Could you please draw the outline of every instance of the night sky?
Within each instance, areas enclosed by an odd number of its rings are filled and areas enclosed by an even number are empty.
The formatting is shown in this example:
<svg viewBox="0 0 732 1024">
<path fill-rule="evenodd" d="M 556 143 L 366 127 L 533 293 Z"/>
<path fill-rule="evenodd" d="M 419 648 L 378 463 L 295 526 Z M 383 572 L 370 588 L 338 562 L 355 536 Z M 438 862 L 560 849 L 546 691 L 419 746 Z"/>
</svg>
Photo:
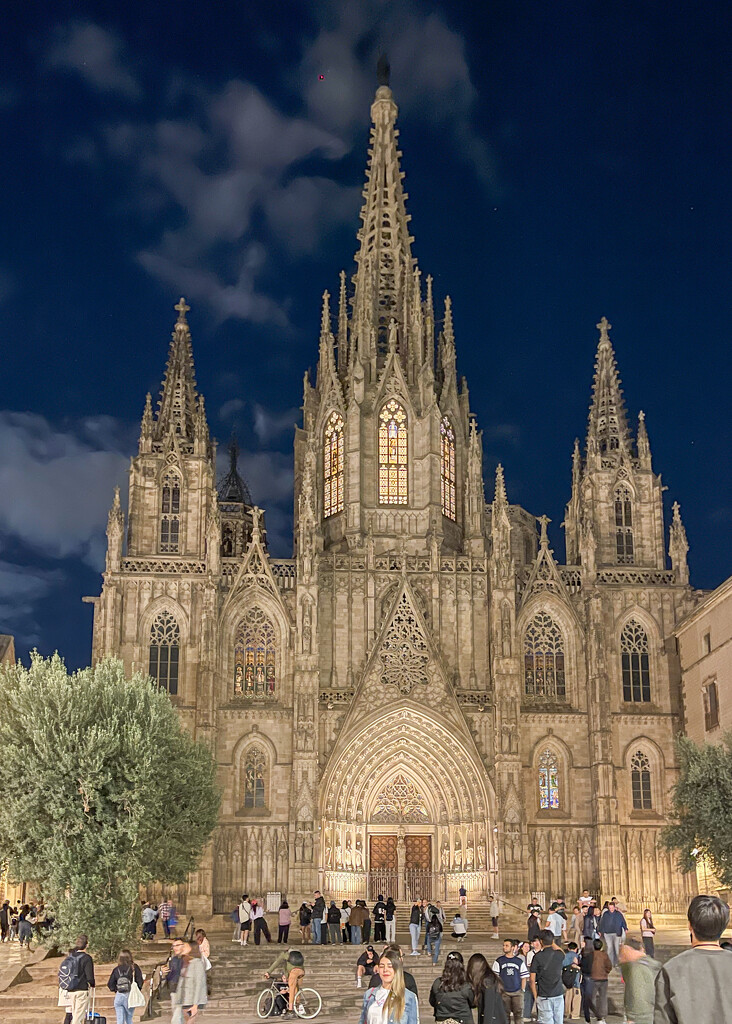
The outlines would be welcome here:
<svg viewBox="0 0 732 1024">
<path fill-rule="evenodd" d="M 197 375 L 213 434 L 225 443 L 235 429 L 242 449 L 242 468 L 255 500 L 265 508 L 273 553 L 291 555 L 292 437 L 306 368 L 316 361 L 321 291 L 337 292 L 339 270 L 352 273 L 377 55 L 388 51 L 399 118 L 414 251 L 424 275 L 434 275 L 436 300 L 453 297 L 459 372 L 467 377 L 483 437 L 488 500 L 496 464 L 504 462 L 509 499 L 551 517 L 551 544 L 563 560 L 562 522 L 575 435 L 584 438 L 600 316 L 608 316 L 633 428 L 640 408 L 645 411 L 656 471 L 663 473 L 667 504 L 679 500 L 689 539 L 692 584 L 711 589 L 731 573 L 730 303 L 732 38 L 729 3 L 593 2 L 417 2 L 205 3 L 66 3 L 13 0 L 4 8 L 0 100 L 2 143 L 0 203 L 0 632 L 15 633 L 18 653 L 59 650 L 73 668 L 90 657 L 91 609 L 80 597 L 100 593 L 107 509 L 135 451 L 145 393 L 158 394 L 178 297 L 188 299 Z"/>
</svg>

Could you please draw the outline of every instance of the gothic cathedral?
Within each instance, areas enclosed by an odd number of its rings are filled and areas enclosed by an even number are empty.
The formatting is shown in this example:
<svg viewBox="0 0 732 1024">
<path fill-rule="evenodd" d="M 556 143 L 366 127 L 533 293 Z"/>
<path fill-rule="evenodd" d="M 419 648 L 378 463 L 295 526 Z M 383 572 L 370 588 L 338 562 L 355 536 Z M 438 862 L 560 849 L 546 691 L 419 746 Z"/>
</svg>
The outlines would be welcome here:
<svg viewBox="0 0 732 1024">
<path fill-rule="evenodd" d="M 485 501 L 481 438 L 464 381 L 456 377 L 456 351 L 450 298 L 436 317 L 430 276 L 424 283 L 411 249 L 392 94 L 384 84 L 376 93 L 354 277 L 341 274 L 337 314 L 324 293 L 316 380 L 304 379 L 303 426 L 295 431 L 294 558 L 269 557 L 263 512 L 252 503 L 232 449 L 229 473 L 216 483 L 216 449 L 196 383 L 186 303 L 180 300 L 157 412 L 147 395 L 139 443 L 130 471 L 128 523 L 116 495 L 108 523 L 108 553 L 101 597 L 95 600 L 93 658 L 114 654 L 167 689 L 187 726 L 215 749 L 224 794 L 220 824 L 200 867 L 179 896 L 197 916 L 227 911 L 243 891 L 352 897 L 387 892 L 402 900 L 418 895 L 452 899 L 462 883 L 476 899 L 496 891 L 523 907 L 530 891 L 573 898 L 583 888 L 624 897 L 630 908 L 685 909 L 692 886 L 658 843 L 675 775 L 673 736 L 681 727 L 679 664 L 670 634 L 692 602 L 684 527 L 675 504 L 666 566 L 661 480 L 654 470 L 642 412 L 634 439 L 628 424 L 607 319 L 601 322 L 585 451 L 576 442 L 565 522 L 566 564 L 558 563 L 550 546 L 546 520 L 510 503 L 499 465 L 491 503 Z"/>
</svg>

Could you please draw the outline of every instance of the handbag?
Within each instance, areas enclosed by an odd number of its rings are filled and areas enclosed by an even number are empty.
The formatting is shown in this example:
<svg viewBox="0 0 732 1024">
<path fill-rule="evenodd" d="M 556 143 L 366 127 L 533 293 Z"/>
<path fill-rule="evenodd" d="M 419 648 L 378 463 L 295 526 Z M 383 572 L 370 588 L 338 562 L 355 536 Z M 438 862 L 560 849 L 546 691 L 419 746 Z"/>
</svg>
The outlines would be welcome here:
<svg viewBox="0 0 732 1024">
<path fill-rule="evenodd" d="M 212 965 L 210 959 L 203 954 L 201 954 L 201 959 L 203 963 L 204 969 L 207 973 L 211 969 Z"/>
<path fill-rule="evenodd" d="M 133 980 L 128 996 L 128 1007 L 133 1008 L 141 1007 L 146 1005 L 146 999 L 136 982 Z"/>
</svg>

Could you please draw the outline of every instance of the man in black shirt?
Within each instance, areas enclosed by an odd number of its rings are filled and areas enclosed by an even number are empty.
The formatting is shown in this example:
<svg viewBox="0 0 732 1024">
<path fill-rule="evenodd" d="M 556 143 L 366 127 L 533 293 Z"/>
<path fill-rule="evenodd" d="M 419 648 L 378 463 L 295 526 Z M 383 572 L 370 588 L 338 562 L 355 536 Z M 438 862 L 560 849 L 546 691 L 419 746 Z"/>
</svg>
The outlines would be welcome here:
<svg viewBox="0 0 732 1024">
<path fill-rule="evenodd" d="M 564 956 L 563 951 L 554 944 L 554 936 L 551 930 L 545 929 L 540 934 L 542 948 L 533 958 L 530 968 L 531 987 L 537 1006 L 539 1024 L 563 1024 L 564 1008 L 564 987 L 562 981 L 562 971 Z"/>
<path fill-rule="evenodd" d="M 72 1017 L 72 1024 L 80 1024 L 87 1019 L 87 1013 L 89 1005 L 89 989 L 95 989 L 95 982 L 93 961 L 91 957 L 86 951 L 88 944 L 88 938 L 86 934 L 80 934 L 77 939 L 71 955 L 78 959 L 77 979 L 72 988 L 68 990 L 71 996 L 70 1010 Z"/>
<path fill-rule="evenodd" d="M 385 941 L 385 924 L 386 906 L 383 895 L 379 894 L 373 909 L 374 933 L 374 942 L 381 942 Z"/>
</svg>

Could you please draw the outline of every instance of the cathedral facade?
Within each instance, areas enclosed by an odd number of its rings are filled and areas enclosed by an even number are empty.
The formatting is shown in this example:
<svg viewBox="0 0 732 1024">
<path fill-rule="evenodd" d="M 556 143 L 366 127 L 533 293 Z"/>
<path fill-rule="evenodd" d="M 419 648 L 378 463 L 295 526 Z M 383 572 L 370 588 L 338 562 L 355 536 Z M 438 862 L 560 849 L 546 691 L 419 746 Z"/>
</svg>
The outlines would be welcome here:
<svg viewBox="0 0 732 1024">
<path fill-rule="evenodd" d="M 117 495 L 109 516 L 107 566 L 95 608 L 93 659 L 114 654 L 167 689 L 187 727 L 215 750 L 223 793 L 220 824 L 183 898 L 197 915 L 227 911 L 243 891 L 333 895 L 453 898 L 463 883 L 475 899 L 496 892 L 523 907 L 530 892 L 573 897 L 583 888 L 659 910 L 685 909 L 692 885 L 658 843 L 676 770 L 672 740 L 681 727 L 681 687 L 672 629 L 695 602 L 688 580 L 686 535 L 675 504 L 667 565 L 661 479 L 655 472 L 642 412 L 635 432 L 629 428 L 607 319 L 602 318 L 586 444 L 575 446 L 565 523 L 566 565 L 557 560 L 550 545 L 547 521 L 510 502 L 500 465 L 486 503 L 481 438 L 464 380 L 458 380 L 451 302 L 435 313 L 431 277 L 423 280 L 411 249 L 391 90 L 382 84 L 376 94 L 354 276 L 341 275 L 338 302 L 323 294 L 317 376 L 304 382 L 303 422 L 295 433 L 294 558 L 270 557 L 263 516 L 238 473 L 235 448 L 224 480 L 216 479 L 216 451 L 195 379 L 187 305 L 180 301 L 158 408 L 147 395 L 137 455 L 131 461 L 127 523 Z"/>
</svg>

